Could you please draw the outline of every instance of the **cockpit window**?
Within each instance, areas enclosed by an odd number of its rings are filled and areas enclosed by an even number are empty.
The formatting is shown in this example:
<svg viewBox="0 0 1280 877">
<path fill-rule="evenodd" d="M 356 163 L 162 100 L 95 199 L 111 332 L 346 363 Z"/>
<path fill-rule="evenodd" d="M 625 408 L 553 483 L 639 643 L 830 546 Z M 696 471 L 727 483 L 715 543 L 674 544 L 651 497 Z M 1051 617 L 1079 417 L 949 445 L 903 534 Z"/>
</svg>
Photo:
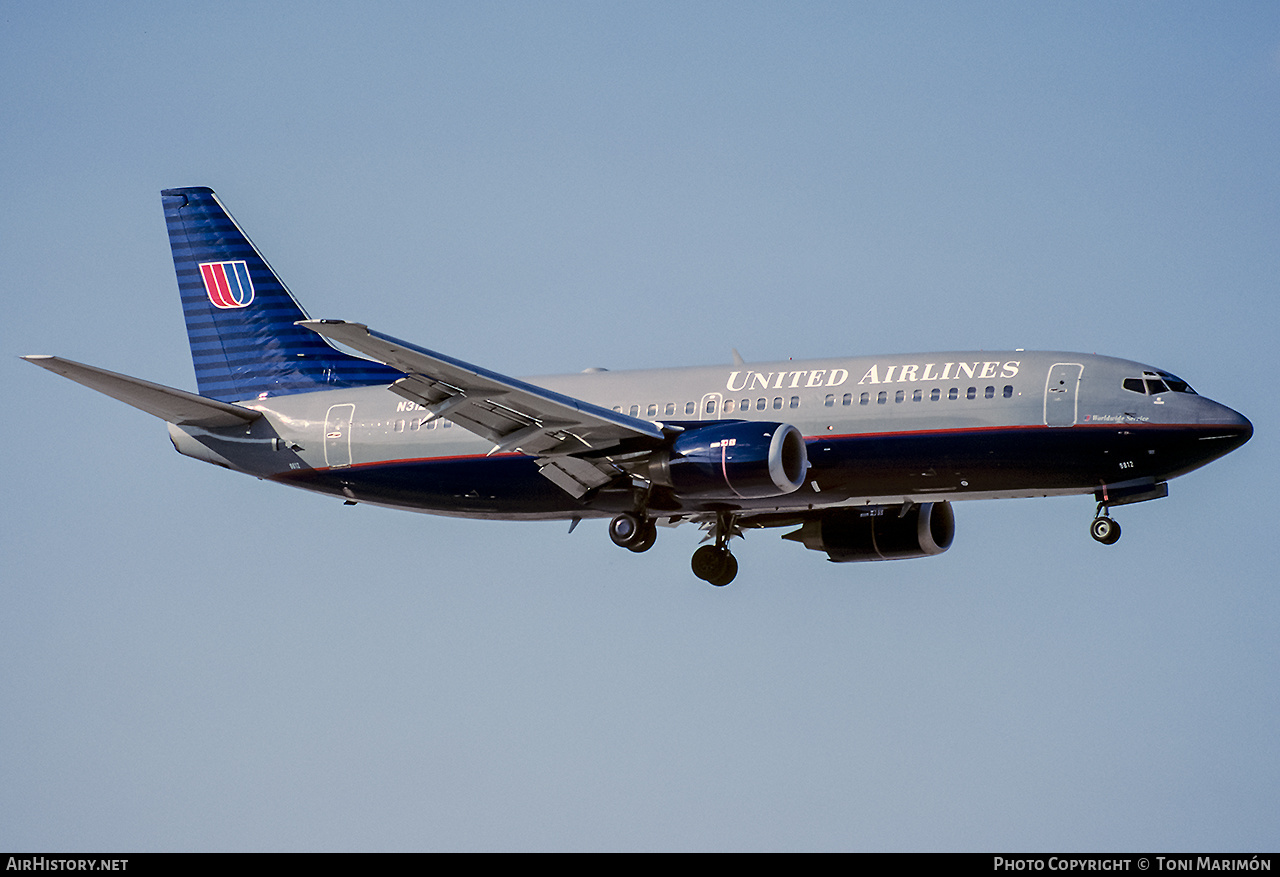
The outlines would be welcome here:
<svg viewBox="0 0 1280 877">
<path fill-rule="evenodd" d="M 1164 372 L 1159 372 L 1160 375 L 1169 388 L 1174 392 L 1197 395 L 1193 389 L 1184 381 L 1171 374 Z"/>
<path fill-rule="evenodd" d="M 1127 391 L 1147 395 L 1157 395 L 1167 392 L 1185 393 L 1195 395 L 1195 391 L 1184 381 L 1166 372 L 1144 371 L 1141 378 L 1136 377 L 1126 378 L 1122 381 L 1122 387 Z"/>
</svg>

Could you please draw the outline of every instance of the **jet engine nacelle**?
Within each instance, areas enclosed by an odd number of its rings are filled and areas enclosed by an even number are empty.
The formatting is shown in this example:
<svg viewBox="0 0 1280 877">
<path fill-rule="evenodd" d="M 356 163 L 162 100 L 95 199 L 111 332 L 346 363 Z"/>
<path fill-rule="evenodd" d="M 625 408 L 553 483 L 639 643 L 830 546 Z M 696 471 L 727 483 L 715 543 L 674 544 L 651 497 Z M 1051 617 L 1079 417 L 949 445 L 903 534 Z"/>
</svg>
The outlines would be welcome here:
<svg viewBox="0 0 1280 877">
<path fill-rule="evenodd" d="M 672 488 L 679 496 L 704 499 L 768 498 L 792 493 L 802 486 L 809 466 L 805 441 L 799 430 L 790 424 L 762 422 L 734 422 L 691 429 L 677 437 L 669 450 L 656 456 L 650 464 L 650 475 L 654 482 Z"/>
<path fill-rule="evenodd" d="M 913 504 L 903 513 L 903 506 L 877 506 L 828 512 L 803 524 L 800 530 L 787 534 L 783 538 L 799 541 L 808 548 L 827 552 L 831 562 L 853 562 L 915 558 L 944 553 L 951 545 L 955 531 L 954 515 L 950 502 Z"/>
</svg>

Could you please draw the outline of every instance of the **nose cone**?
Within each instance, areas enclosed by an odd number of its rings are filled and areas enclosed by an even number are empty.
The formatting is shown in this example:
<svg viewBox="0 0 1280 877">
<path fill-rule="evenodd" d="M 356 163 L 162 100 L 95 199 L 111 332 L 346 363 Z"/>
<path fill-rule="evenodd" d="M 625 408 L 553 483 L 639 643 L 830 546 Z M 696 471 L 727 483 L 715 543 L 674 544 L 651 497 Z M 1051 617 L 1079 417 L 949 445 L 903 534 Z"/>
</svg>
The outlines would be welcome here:
<svg viewBox="0 0 1280 877">
<path fill-rule="evenodd" d="M 1244 444 L 1252 437 L 1254 429 L 1252 424 L 1247 418 L 1235 411 L 1228 409 L 1235 419 L 1232 427 L 1235 431 L 1237 435 L 1237 447 Z"/>
<path fill-rule="evenodd" d="M 1220 455 L 1235 449 L 1246 443 L 1253 436 L 1253 425 L 1245 416 L 1219 403 L 1213 403 L 1214 410 L 1201 420 L 1203 433 L 1200 440 L 1206 442 L 1213 442 Z"/>
</svg>

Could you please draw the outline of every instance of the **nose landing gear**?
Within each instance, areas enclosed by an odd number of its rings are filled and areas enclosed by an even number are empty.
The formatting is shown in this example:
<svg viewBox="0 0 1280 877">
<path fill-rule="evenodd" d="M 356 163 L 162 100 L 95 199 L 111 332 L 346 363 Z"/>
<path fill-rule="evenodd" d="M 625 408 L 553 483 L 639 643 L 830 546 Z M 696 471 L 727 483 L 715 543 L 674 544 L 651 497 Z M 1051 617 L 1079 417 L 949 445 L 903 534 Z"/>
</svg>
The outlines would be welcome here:
<svg viewBox="0 0 1280 877">
<path fill-rule="evenodd" d="M 1104 504 L 1099 503 L 1095 516 L 1090 526 L 1090 533 L 1093 539 L 1102 544 L 1111 545 L 1118 541 L 1121 535 L 1121 528 L 1118 522 L 1110 517 L 1109 510 Z"/>
</svg>

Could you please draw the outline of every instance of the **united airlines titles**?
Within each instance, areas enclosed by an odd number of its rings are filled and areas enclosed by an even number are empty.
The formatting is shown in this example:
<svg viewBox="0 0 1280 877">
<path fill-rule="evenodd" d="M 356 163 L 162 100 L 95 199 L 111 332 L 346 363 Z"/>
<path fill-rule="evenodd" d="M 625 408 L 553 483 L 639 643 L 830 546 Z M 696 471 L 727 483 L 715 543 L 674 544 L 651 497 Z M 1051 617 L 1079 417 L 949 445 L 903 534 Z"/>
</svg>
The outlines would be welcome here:
<svg viewBox="0 0 1280 877">
<path fill-rule="evenodd" d="M 975 379 L 1012 378 L 1019 373 L 1020 361 L 957 362 L 896 364 L 884 366 L 878 363 L 872 365 L 858 381 L 857 385 L 957 380 L 964 378 Z M 842 368 L 768 372 L 738 371 L 730 372 L 725 388 L 733 393 L 754 389 L 771 390 L 790 388 L 838 387 L 845 384 L 850 378 L 850 372 Z"/>
<path fill-rule="evenodd" d="M 784 371 L 763 373 L 752 371 L 735 371 L 730 373 L 726 386 L 729 391 L 736 392 L 752 389 L 773 389 L 811 387 L 831 387 L 843 385 L 849 379 L 849 372 L 844 369 L 827 369 Z M 739 380 L 740 375 L 744 376 Z"/>
</svg>

